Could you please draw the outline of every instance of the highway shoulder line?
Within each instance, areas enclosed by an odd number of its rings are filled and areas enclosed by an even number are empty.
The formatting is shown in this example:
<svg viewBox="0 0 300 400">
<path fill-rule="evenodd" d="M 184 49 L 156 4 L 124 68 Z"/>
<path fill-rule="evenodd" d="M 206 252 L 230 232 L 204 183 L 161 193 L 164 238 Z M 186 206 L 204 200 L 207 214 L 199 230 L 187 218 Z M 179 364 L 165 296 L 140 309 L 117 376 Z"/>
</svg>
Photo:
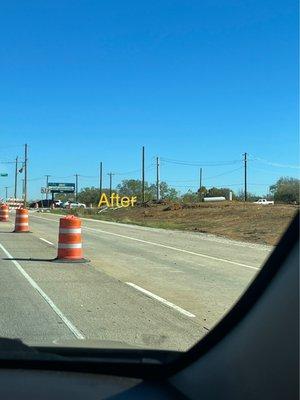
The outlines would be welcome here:
<svg viewBox="0 0 300 400">
<path fill-rule="evenodd" d="M 80 217 L 81 220 L 120 227 L 127 227 L 132 228 L 138 230 L 154 232 L 170 232 L 172 233 L 197 236 L 199 239 L 208 241 L 212 242 L 221 243 L 232 246 L 232 245 L 240 247 L 252 248 L 263 251 L 269 251 L 275 248 L 275 246 L 268 245 L 256 243 L 246 242 L 236 240 L 212 234 L 207 233 L 203 233 L 191 231 L 186 231 L 162 228 L 157 228 L 146 226 L 121 222 L 110 221 L 84 217 Z M 55 214 L 49 213 L 45 215 L 51 215 L 54 217 L 62 217 L 67 215 L 65 214 Z M 39 219 L 43 218 L 36 215 L 33 216 Z"/>
<path fill-rule="evenodd" d="M 259 270 L 260 268 L 241 263 L 221 258 L 212 256 L 206 254 L 200 253 L 195 252 L 159 243 L 140 239 L 129 236 L 106 231 L 105 230 L 87 227 L 82 227 L 83 230 L 93 231 L 110 235 L 123 238 L 134 241 L 159 247 L 165 248 L 171 250 L 177 251 L 188 254 L 217 261 L 228 263 L 233 265 L 240 266 L 250 269 Z M 57 222 L 57 220 L 40 217 L 36 217 L 38 218 L 48 220 L 53 222 Z"/>
<path fill-rule="evenodd" d="M 43 238 L 38 238 L 41 240 L 50 245 L 54 246 L 55 245 L 51 242 Z"/>
<path fill-rule="evenodd" d="M 143 293 L 152 298 L 159 301 L 164 304 L 174 309 L 184 315 L 192 318 L 196 317 L 195 315 L 178 306 L 159 296 L 131 282 L 124 282 L 128 285 Z"/>
<path fill-rule="evenodd" d="M 191 251 L 170 246 L 159 243 L 144 240 L 136 238 L 111 232 L 104 231 L 99 229 L 87 227 L 83 227 L 83 229 L 88 230 L 94 231 L 106 234 L 120 237 L 139 242 L 152 245 L 154 246 L 161 247 L 189 254 L 204 258 L 211 259 L 218 261 L 224 262 L 256 270 L 259 270 L 259 268 L 241 263 L 225 259 L 207 255 L 202 253 L 198 253 Z"/>
<path fill-rule="evenodd" d="M 16 267 L 23 276 L 29 283 L 39 294 L 48 304 L 52 309 L 65 324 L 74 335 L 76 338 L 81 340 L 85 339 L 85 338 L 77 328 L 68 319 L 62 312 L 39 286 L 27 273 L 22 267 L 5 248 L 0 242 L 0 247 L 2 250 L 11 261 Z"/>
</svg>

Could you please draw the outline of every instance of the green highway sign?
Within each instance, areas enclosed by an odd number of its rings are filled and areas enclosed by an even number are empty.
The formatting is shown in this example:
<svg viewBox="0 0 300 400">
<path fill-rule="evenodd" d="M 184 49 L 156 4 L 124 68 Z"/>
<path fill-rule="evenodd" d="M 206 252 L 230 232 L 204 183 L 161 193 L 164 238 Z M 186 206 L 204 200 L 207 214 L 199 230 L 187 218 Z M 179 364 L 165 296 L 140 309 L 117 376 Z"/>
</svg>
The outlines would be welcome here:
<svg viewBox="0 0 300 400">
<path fill-rule="evenodd" d="M 50 189 L 50 192 L 53 193 L 74 193 L 75 191 L 75 184 L 73 183 L 57 183 L 49 182 L 48 185 L 48 189 Z"/>
</svg>

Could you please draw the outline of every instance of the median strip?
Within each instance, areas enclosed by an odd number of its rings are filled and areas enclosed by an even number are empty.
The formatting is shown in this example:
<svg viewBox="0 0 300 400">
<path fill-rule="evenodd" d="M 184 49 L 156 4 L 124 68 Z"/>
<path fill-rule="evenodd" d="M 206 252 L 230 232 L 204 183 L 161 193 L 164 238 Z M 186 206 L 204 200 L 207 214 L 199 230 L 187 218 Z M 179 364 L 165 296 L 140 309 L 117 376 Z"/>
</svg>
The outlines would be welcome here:
<svg viewBox="0 0 300 400">
<path fill-rule="evenodd" d="M 128 285 L 143 293 L 152 298 L 159 301 L 164 304 L 174 309 L 184 315 L 192 318 L 196 317 L 195 315 L 178 306 L 159 296 L 131 282 L 124 282 Z"/>
</svg>

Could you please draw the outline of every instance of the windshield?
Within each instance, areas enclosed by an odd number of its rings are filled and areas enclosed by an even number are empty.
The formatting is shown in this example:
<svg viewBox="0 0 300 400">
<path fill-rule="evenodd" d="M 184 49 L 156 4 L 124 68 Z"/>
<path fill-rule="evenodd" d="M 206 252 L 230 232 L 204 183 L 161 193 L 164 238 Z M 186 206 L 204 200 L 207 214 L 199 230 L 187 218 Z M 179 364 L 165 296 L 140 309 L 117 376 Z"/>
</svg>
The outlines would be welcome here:
<svg viewBox="0 0 300 400">
<path fill-rule="evenodd" d="M 60 346 L 152 349 L 186 351 L 208 333 L 234 305 L 259 272 L 299 208 L 299 171 L 297 117 L 297 2 L 244 1 L 240 2 L 217 1 L 133 2 L 58 1 L 45 0 L 41 2 L 7 2 L 1 5 L 0 26 L 2 45 L 0 49 L 1 116 L 0 171 L 0 338 L 21 339 L 28 346 Z"/>
</svg>

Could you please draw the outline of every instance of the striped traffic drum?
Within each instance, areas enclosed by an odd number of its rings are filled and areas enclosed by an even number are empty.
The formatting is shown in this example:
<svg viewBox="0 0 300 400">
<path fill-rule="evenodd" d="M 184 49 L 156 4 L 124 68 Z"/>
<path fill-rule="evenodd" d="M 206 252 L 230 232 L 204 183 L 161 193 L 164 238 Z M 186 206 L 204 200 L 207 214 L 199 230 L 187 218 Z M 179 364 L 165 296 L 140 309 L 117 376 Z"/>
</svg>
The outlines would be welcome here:
<svg viewBox="0 0 300 400">
<path fill-rule="evenodd" d="M 59 230 L 58 247 L 58 251 L 56 260 L 69 261 L 71 262 L 76 261 L 86 261 L 83 257 L 82 243 L 81 232 L 81 220 L 73 215 L 71 215 L 60 218 Z"/>
</svg>

